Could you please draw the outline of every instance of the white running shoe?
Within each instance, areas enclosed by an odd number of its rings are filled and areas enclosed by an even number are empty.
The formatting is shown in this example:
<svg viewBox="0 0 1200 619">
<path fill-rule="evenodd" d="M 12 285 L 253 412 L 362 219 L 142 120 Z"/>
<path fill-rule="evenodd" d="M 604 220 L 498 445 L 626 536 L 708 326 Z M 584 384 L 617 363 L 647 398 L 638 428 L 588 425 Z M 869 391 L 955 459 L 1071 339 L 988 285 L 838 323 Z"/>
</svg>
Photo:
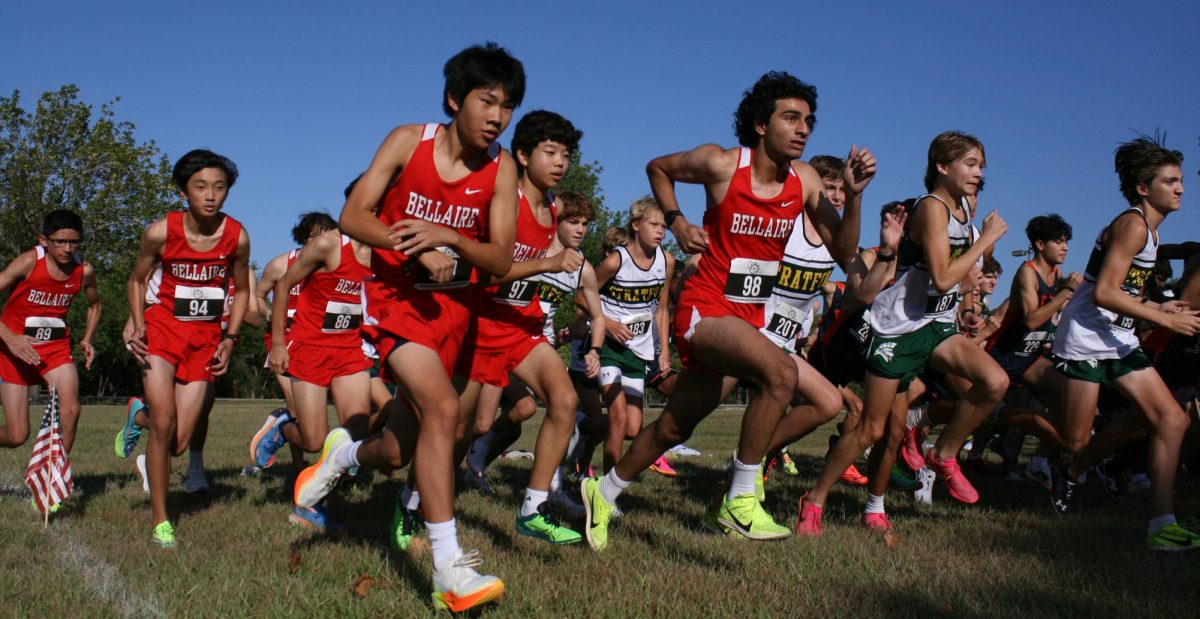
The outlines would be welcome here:
<svg viewBox="0 0 1200 619">
<path fill-rule="evenodd" d="M 348 447 L 353 442 L 348 431 L 339 427 L 330 432 L 324 443 L 320 458 L 317 463 L 304 469 L 297 478 L 294 493 L 294 505 L 306 508 L 311 508 L 320 502 L 330 492 L 337 481 L 346 470 L 338 465 L 335 452 Z"/>
<path fill-rule="evenodd" d="M 208 482 L 205 470 L 201 467 L 189 468 L 184 480 L 184 488 L 187 493 L 207 492 L 208 488 Z"/>
<path fill-rule="evenodd" d="M 586 517 L 585 507 L 564 491 L 560 489 L 550 493 L 548 497 L 548 501 L 552 507 L 569 520 L 578 521 L 583 521 Z"/>
<path fill-rule="evenodd" d="M 136 466 L 141 478 L 143 492 L 148 494 L 149 492 L 148 476 L 146 470 L 146 458 L 145 454 L 139 454 L 136 459 Z"/>
<path fill-rule="evenodd" d="M 504 593 L 504 584 L 500 579 L 494 576 L 480 574 L 474 569 L 482 563 L 477 549 L 464 554 L 461 550 L 451 566 L 443 570 L 434 569 L 432 574 L 433 588 L 432 597 L 436 608 L 453 612 L 461 612 L 489 602 L 497 601 Z"/>
<path fill-rule="evenodd" d="M 915 499 L 919 504 L 932 505 L 932 495 L 934 482 L 936 478 L 936 474 L 930 467 L 924 467 L 916 472 L 917 481 L 920 483 L 920 487 L 914 492 Z"/>
</svg>

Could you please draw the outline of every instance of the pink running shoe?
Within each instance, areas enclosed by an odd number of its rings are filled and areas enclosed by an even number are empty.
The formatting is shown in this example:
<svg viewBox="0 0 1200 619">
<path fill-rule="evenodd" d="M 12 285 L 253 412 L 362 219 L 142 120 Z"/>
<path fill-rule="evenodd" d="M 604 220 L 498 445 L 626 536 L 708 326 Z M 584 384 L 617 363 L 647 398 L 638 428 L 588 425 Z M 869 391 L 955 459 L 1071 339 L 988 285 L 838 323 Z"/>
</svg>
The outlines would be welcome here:
<svg viewBox="0 0 1200 619">
<path fill-rule="evenodd" d="M 922 454 L 919 443 L 917 428 L 916 427 L 906 428 L 900 446 L 900 455 L 909 468 L 915 471 L 925 467 L 925 459 Z"/>
<path fill-rule="evenodd" d="M 799 512 L 795 530 L 796 535 L 807 537 L 819 537 L 822 533 L 822 529 L 821 520 L 823 512 L 823 507 L 814 505 L 806 500 L 808 495 L 807 491 L 799 500 Z"/>
<path fill-rule="evenodd" d="M 673 478 L 678 476 L 677 472 L 671 465 L 664 455 L 659 457 L 650 467 L 650 470 L 669 478 Z"/>
<path fill-rule="evenodd" d="M 839 481 L 845 484 L 853 486 L 865 486 L 868 482 L 868 478 L 865 476 L 852 464 L 843 472 L 839 478 Z"/>
<path fill-rule="evenodd" d="M 892 525 L 887 517 L 886 513 L 864 513 L 861 518 L 861 523 L 869 529 L 873 531 L 885 532 L 891 529 Z"/>
<path fill-rule="evenodd" d="M 977 491 L 969 481 L 962 473 L 956 458 L 942 459 L 936 458 L 932 449 L 926 454 L 925 460 L 928 466 L 933 469 L 944 482 L 951 496 L 958 501 L 968 504 L 974 504 L 980 499 Z"/>
</svg>

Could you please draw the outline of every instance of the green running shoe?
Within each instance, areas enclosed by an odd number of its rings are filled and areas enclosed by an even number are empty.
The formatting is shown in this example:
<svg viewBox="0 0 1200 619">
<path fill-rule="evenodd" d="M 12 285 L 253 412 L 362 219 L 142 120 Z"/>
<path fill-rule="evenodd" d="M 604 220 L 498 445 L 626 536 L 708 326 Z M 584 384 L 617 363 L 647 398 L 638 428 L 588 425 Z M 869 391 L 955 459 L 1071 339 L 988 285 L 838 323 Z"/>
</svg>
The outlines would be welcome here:
<svg viewBox="0 0 1200 619">
<path fill-rule="evenodd" d="M 730 537 L 736 537 L 733 531 L 719 522 L 718 517 L 720 507 L 706 511 L 701 524 L 708 530 L 719 535 Z"/>
<path fill-rule="evenodd" d="M 161 548 L 175 548 L 176 544 L 175 531 L 170 521 L 163 521 L 155 527 L 152 540 L 155 545 Z"/>
<path fill-rule="evenodd" d="M 1177 521 L 1163 527 L 1156 532 L 1147 535 L 1147 549 L 1154 551 L 1161 551 L 1174 552 L 1200 549 L 1200 535 L 1183 527 Z"/>
<path fill-rule="evenodd" d="M 581 542 L 583 538 L 579 533 L 561 524 L 553 513 L 548 508 L 548 503 L 544 502 L 538 507 L 538 511 L 532 515 L 523 517 L 518 514 L 515 523 L 518 534 L 543 540 L 556 545 L 572 544 Z"/>
<path fill-rule="evenodd" d="M 407 509 L 400 500 L 398 495 L 392 523 L 392 542 L 399 551 L 406 551 L 417 533 L 420 521 L 414 510 Z"/>
<path fill-rule="evenodd" d="M 890 475 L 888 486 L 891 489 L 901 491 L 915 491 L 921 487 L 920 482 L 906 474 L 906 472 L 897 465 L 893 465 Z"/>
<path fill-rule="evenodd" d="M 127 401 L 127 420 L 115 437 L 115 453 L 120 459 L 125 459 L 134 451 L 142 433 L 142 429 L 135 423 L 136 414 L 146 407 L 141 399 L 134 397 Z"/>
<path fill-rule="evenodd" d="M 766 468 L 766 462 L 764 458 L 757 470 L 755 484 L 755 498 L 760 503 L 765 502 L 766 498 L 765 489 L 764 469 Z"/>
<path fill-rule="evenodd" d="M 581 494 L 586 516 L 585 525 L 585 533 L 588 543 L 594 550 L 601 551 L 608 546 L 608 533 L 607 528 L 613 515 L 614 505 L 606 501 L 600 491 L 600 479 L 595 477 L 584 479 L 581 483 Z"/>
<path fill-rule="evenodd" d="M 778 525 L 766 511 L 762 509 L 761 504 L 753 495 L 744 494 L 736 496 L 732 501 L 725 497 L 717 514 L 717 521 L 737 533 L 749 539 L 756 540 L 775 540 L 787 538 L 791 535 L 790 529 Z"/>
<path fill-rule="evenodd" d="M 781 456 L 782 469 L 788 476 L 798 476 L 799 474 L 798 468 L 793 460 L 787 452 L 783 452 Z"/>
</svg>

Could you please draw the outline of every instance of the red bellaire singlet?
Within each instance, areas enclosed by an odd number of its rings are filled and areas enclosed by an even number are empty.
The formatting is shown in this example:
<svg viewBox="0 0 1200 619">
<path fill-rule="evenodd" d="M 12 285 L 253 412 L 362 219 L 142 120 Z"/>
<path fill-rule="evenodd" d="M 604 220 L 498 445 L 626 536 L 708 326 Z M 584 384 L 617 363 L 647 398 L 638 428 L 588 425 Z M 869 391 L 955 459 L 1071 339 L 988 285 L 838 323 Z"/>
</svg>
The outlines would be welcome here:
<svg viewBox="0 0 1200 619">
<path fill-rule="evenodd" d="M 338 267 L 330 272 L 315 270 L 303 281 L 303 287 L 298 300 L 294 322 L 288 334 L 289 340 L 337 348 L 357 348 L 361 346 L 360 327 L 363 321 L 362 287 L 364 281 L 372 272 L 358 261 L 349 236 L 341 235 L 341 255 Z"/>
<path fill-rule="evenodd" d="M 14 286 L 0 318 L 8 329 L 16 334 L 23 334 L 33 338 L 35 345 L 67 339 L 69 335 L 65 320 L 68 309 L 75 295 L 81 290 L 84 262 L 76 256 L 76 266 L 66 280 L 57 280 L 50 274 L 46 263 L 48 259 L 45 248 L 39 245 L 35 247 L 36 259 L 29 276 Z"/>
<path fill-rule="evenodd" d="M 421 219 L 449 227 L 469 240 L 487 241 L 488 214 L 499 166 L 501 148 L 496 142 L 488 148 L 478 169 L 453 182 L 444 181 L 438 173 L 434 160 L 434 138 L 439 130 L 444 130 L 440 124 L 426 124 L 421 140 L 399 177 L 385 195 L 378 217 L 385 226 L 404 219 Z M 380 282 L 401 290 L 440 290 L 465 292 L 474 279 L 472 266 L 459 259 L 453 280 L 443 283 L 432 283 L 426 270 L 400 252 L 374 247 L 371 269 Z M 450 250 L 441 249 L 453 258 L 458 258 Z"/>
<path fill-rule="evenodd" d="M 709 245 L 701 260 L 696 274 L 686 281 L 679 305 L 715 306 L 726 310 L 720 315 L 734 315 L 760 329 L 763 324 L 763 305 L 770 295 L 789 236 L 803 208 L 803 186 L 792 167 L 779 194 L 771 198 L 761 198 L 753 194 L 751 176 L 752 149 L 743 147 L 740 152 L 738 166 L 731 180 L 726 194 L 719 204 L 706 210 L 702 224 L 709 237 Z"/>
<path fill-rule="evenodd" d="M 167 214 L 167 238 L 161 254 L 162 274 L 157 303 L 179 321 L 212 322 L 214 328 L 218 328 L 225 304 L 225 298 L 232 274 L 231 269 L 235 258 L 242 225 L 231 216 L 225 215 L 224 229 L 221 238 L 213 248 L 203 252 L 193 249 L 187 241 L 184 226 L 184 212 L 178 211 Z"/>
</svg>

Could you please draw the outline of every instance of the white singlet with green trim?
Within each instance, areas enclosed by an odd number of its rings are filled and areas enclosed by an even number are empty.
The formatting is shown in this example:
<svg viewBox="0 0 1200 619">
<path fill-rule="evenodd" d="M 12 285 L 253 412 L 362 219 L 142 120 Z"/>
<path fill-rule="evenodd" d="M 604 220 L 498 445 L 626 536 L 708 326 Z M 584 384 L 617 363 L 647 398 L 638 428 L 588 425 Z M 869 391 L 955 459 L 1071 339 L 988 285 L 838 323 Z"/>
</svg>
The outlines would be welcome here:
<svg viewBox="0 0 1200 619">
<path fill-rule="evenodd" d="M 759 330 L 772 341 L 790 352 L 795 352 L 796 338 L 806 330 L 804 326 L 821 296 L 822 289 L 830 277 L 836 265 L 824 243 L 818 238 L 818 244 L 814 245 L 806 236 L 803 210 L 792 228 L 771 295 L 764 305 L 764 326 Z"/>
<path fill-rule="evenodd" d="M 580 285 L 583 267 L 571 272 L 562 272 L 544 273 L 539 276 L 536 290 L 541 309 L 544 315 L 543 334 L 552 346 L 556 346 L 555 320 L 556 310 L 566 298 L 573 298 Z M 575 249 L 565 249 L 562 251 L 579 251 Z"/>
<path fill-rule="evenodd" d="M 1104 233 L 1111 227 L 1111 222 L 1098 236 L 1088 260 L 1083 281 L 1063 310 L 1054 340 L 1053 354 L 1066 359 L 1079 361 L 1123 358 L 1138 348 L 1140 343 L 1134 331 L 1135 318 L 1120 315 L 1096 305 L 1094 300 L 1095 282 L 1100 273 L 1108 248 L 1103 242 Z M 1135 298 L 1140 298 L 1145 283 L 1154 271 L 1159 240 L 1147 225 L 1147 239 L 1142 249 L 1134 256 L 1126 276 L 1120 286 L 1123 291 Z M 1117 218 L 1133 210 L 1145 220 L 1144 212 L 1137 207 L 1132 207 L 1122 212 Z"/>
<path fill-rule="evenodd" d="M 625 247 L 617 247 L 621 265 L 611 280 L 604 285 L 600 291 L 601 304 L 603 313 L 610 318 L 626 325 L 634 336 L 623 345 L 643 359 L 653 359 L 654 350 L 652 330 L 654 314 L 658 306 L 666 276 L 666 259 L 662 248 L 656 248 L 653 262 L 648 269 L 642 270 L 634 261 Z"/>
<path fill-rule="evenodd" d="M 944 293 L 939 293 L 933 286 L 923 247 L 911 240 L 906 231 L 899 250 L 897 273 L 894 283 L 879 293 L 871 307 L 871 326 L 875 334 L 885 337 L 893 337 L 914 332 L 934 321 L 954 324 L 959 295 L 957 283 Z M 949 240 L 949 260 L 953 261 L 964 253 L 974 241 L 973 229 L 969 209 L 963 208 L 968 220 L 959 222 L 948 204 L 933 194 L 927 194 L 918 199 L 915 209 L 924 207 L 926 197 L 936 200 L 946 209 L 948 218 L 947 229 Z"/>
</svg>

